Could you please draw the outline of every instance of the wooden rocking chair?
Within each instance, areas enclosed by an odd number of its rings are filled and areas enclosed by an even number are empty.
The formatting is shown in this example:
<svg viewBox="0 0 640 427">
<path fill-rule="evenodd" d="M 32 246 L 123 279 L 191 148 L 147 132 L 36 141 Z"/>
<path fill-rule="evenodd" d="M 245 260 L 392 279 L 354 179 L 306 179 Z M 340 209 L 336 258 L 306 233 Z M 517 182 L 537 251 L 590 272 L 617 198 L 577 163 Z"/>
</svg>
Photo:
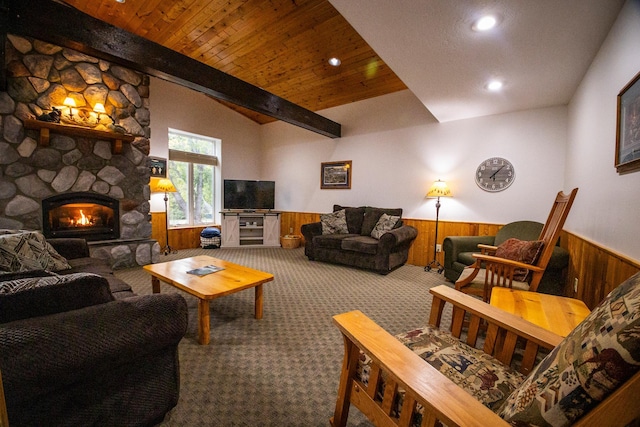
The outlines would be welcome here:
<svg viewBox="0 0 640 427">
<path fill-rule="evenodd" d="M 334 321 L 344 337 L 345 350 L 335 411 L 330 423 L 334 427 L 344 427 L 347 422 L 350 405 L 355 405 L 375 426 L 396 427 L 433 427 L 438 425 L 473 427 L 541 424 L 587 426 L 626 426 L 640 417 L 637 397 L 640 392 L 640 338 L 634 332 L 640 322 L 637 311 L 640 301 L 640 272 L 615 289 L 574 331 L 564 338 L 504 311 L 443 285 L 430 289 L 433 298 L 429 326 L 393 337 L 358 310 L 334 316 Z M 445 332 L 441 325 L 445 304 L 453 304 L 451 327 Z M 515 360 L 521 360 L 518 371 L 523 375 L 512 383 L 508 381 L 514 371 L 500 371 L 505 367 L 516 367 Z M 554 349 L 538 364 L 539 349 Z M 478 339 L 482 324 L 487 326 L 483 346 Z M 520 358 L 513 356 L 521 344 L 524 349 Z M 619 310 L 620 304 L 627 304 L 628 310 Z M 617 338 L 626 342 L 616 345 Z M 435 343 L 446 343 L 440 349 Z M 447 336 L 437 341 L 438 334 Z M 466 336 L 464 343 L 459 340 L 461 336 Z M 470 326 L 463 331 L 465 322 Z"/>
<path fill-rule="evenodd" d="M 455 288 L 464 293 L 481 296 L 485 302 L 490 300 L 491 289 L 495 286 L 500 286 L 536 292 L 568 215 L 578 190 L 576 187 L 567 195 L 562 192 L 558 193 L 548 218 L 542 230 L 538 242 L 514 242 L 515 245 L 520 245 L 521 250 L 527 245 L 535 251 L 534 245 L 542 244 L 538 256 L 528 263 L 495 255 L 498 250 L 497 246 L 483 245 L 478 245 L 481 253 L 472 255 L 477 259 L 475 263 L 465 269 L 455 284 Z M 514 243 L 508 241 L 504 244 Z"/>
</svg>

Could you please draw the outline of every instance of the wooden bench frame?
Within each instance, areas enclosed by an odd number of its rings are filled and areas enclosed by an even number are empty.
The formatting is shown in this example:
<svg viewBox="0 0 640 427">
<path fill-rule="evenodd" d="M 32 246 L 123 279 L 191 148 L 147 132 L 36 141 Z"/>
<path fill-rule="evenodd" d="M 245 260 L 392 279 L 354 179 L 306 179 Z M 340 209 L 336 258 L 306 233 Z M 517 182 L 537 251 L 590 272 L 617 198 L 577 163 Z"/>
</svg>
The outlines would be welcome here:
<svg viewBox="0 0 640 427">
<path fill-rule="evenodd" d="M 335 411 L 330 423 L 334 427 L 346 426 L 350 405 L 354 405 L 377 426 L 392 427 L 409 427 L 417 404 L 423 405 L 424 411 L 421 427 L 437 426 L 443 423 L 450 427 L 457 426 L 511 426 L 438 371 L 358 310 L 333 316 L 334 322 L 343 334 L 345 351 Z M 433 299 L 429 322 L 432 326 L 440 326 L 444 307 L 448 302 L 453 305 L 450 333 L 459 338 L 466 328 L 466 343 L 476 348 L 479 331 L 486 327 L 483 351 L 492 355 L 504 364 L 512 364 L 516 343 L 524 343 L 524 353 L 518 370 L 524 374 L 528 374 L 535 364 L 539 349 L 551 350 L 564 338 L 520 318 L 446 286 L 442 285 L 430 290 Z M 577 422 L 575 426 L 609 425 L 624 426 L 640 416 L 640 407 L 635 400 L 640 390 L 640 373 L 638 373 Z M 370 378 L 367 386 L 357 379 L 356 372 L 361 350 L 372 359 Z M 399 418 L 392 416 L 392 405 L 401 388 L 406 393 Z M 376 399 L 376 390 L 384 372 L 386 384 L 383 400 Z"/>
</svg>

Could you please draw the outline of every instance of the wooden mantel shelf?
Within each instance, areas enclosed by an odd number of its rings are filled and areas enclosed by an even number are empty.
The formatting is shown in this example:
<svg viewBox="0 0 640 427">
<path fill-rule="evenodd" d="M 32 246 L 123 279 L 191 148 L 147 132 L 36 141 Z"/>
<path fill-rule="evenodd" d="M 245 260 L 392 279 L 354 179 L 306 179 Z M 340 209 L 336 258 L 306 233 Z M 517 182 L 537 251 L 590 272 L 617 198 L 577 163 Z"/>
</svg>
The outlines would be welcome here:
<svg viewBox="0 0 640 427">
<path fill-rule="evenodd" d="M 112 141 L 112 154 L 121 154 L 123 142 L 131 142 L 136 138 L 132 135 L 115 133 L 106 131 L 96 130 L 84 127 L 71 125 L 67 125 L 49 122 L 45 122 L 31 119 L 26 119 L 24 122 L 25 129 L 40 130 L 39 144 L 43 146 L 49 146 L 50 131 L 57 133 L 82 137 L 98 139 L 104 139 Z"/>
</svg>

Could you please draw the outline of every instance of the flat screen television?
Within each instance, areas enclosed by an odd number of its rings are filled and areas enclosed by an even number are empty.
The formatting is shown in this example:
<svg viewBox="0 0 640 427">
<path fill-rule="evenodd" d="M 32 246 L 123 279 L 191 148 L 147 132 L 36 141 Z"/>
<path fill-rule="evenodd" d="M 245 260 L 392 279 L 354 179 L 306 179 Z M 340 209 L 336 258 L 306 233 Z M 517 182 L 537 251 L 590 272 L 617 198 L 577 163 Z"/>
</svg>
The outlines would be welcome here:
<svg viewBox="0 0 640 427">
<path fill-rule="evenodd" d="M 224 180 L 224 209 L 243 210 L 265 210 L 274 209 L 275 199 L 275 181 L 241 180 Z"/>
</svg>

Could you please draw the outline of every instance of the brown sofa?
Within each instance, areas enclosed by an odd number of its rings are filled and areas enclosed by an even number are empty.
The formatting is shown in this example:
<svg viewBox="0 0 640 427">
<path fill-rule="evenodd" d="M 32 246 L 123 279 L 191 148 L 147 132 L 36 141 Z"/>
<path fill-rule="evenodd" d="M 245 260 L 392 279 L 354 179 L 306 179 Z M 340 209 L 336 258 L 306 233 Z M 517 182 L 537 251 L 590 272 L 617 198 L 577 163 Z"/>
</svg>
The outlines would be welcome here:
<svg viewBox="0 0 640 427">
<path fill-rule="evenodd" d="M 370 207 L 345 207 L 338 205 L 334 205 L 333 210 L 334 214 L 343 210 L 346 221 L 346 228 L 339 232 L 327 232 L 326 223 L 323 231 L 323 221 L 302 225 L 301 231 L 305 240 L 305 255 L 311 260 L 320 261 L 351 266 L 374 271 L 381 274 L 386 274 L 406 263 L 410 246 L 417 236 L 417 231 L 413 226 L 403 225 L 401 217 L 402 209 L 390 209 Z M 371 235 L 383 214 L 400 218 L 391 229 L 376 238 Z"/>
</svg>

